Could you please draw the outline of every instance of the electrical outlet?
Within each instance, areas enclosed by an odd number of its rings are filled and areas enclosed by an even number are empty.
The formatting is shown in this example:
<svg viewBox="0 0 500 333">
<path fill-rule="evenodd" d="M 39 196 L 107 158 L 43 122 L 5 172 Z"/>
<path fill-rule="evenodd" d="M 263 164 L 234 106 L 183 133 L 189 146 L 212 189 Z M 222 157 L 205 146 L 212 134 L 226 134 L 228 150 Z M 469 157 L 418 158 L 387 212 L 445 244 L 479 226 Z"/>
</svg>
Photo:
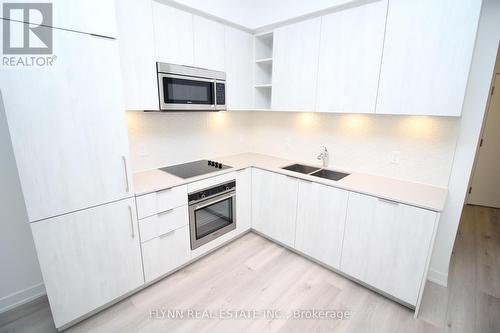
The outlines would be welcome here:
<svg viewBox="0 0 500 333">
<path fill-rule="evenodd" d="M 147 145 L 145 144 L 141 144 L 139 147 L 139 154 L 141 157 L 145 157 L 148 156 L 148 152 Z"/>
<path fill-rule="evenodd" d="M 400 151 L 392 151 L 391 155 L 391 159 L 390 160 L 391 164 L 395 164 L 398 165 L 400 164 Z"/>
</svg>

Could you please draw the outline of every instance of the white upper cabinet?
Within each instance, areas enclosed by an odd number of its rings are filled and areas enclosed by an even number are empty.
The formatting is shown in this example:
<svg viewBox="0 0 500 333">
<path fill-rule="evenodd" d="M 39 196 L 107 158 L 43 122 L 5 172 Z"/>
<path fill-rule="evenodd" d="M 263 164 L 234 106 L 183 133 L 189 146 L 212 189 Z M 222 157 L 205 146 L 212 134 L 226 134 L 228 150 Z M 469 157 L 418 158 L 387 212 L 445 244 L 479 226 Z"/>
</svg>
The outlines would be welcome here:
<svg viewBox="0 0 500 333">
<path fill-rule="evenodd" d="M 121 85 L 116 83 L 121 81 L 117 40 L 43 27 L 47 33 L 53 33 L 54 43 L 54 54 L 58 56 L 52 67 L 15 69 L 4 68 L 0 72 L 0 85 L 17 165 L 29 219 L 34 221 L 133 196 L 131 168 L 128 164 L 128 141 Z M 12 31 L 22 32 L 22 23 L 10 22 L 19 26 Z"/>
<path fill-rule="evenodd" d="M 374 113 L 377 95 L 377 91 L 384 37 L 384 31 L 386 19 L 387 1 L 383 0 L 336 12 L 322 17 L 317 90 L 316 111 L 323 112 L 368 113 Z"/>
<path fill-rule="evenodd" d="M 116 37 L 115 4 L 115 0 L 70 0 L 32 1 L 8 0 L 1 3 L 10 3 L 14 6 L 29 4 L 31 9 L 26 21 L 22 10 L 15 10 L 10 13 L 10 18 L 17 21 L 27 22 L 35 24 L 42 24 L 47 26 L 110 37 Z M 46 15 L 46 10 L 50 11 L 50 4 L 52 4 L 52 24 L 46 21 L 42 21 L 42 13 Z M 2 18 L 6 18 L 8 14 L 2 11 Z M 35 8 L 40 5 L 44 8 Z M 45 15 L 44 20 L 48 19 Z"/>
<path fill-rule="evenodd" d="M 347 274 L 364 282 L 409 304 L 416 306 L 422 281 L 425 277 L 426 266 L 430 257 L 430 249 L 437 217 L 437 213 L 427 210 L 384 200 L 369 196 L 350 192 L 349 195 L 342 256 L 341 270 Z"/>
<path fill-rule="evenodd" d="M 307 181 L 299 180 L 299 186 L 297 210 L 297 219 L 295 248 L 300 251 L 316 259 L 337 269 L 340 269 L 340 263 L 347 205 L 348 192 L 340 189 L 320 184 Z"/>
<path fill-rule="evenodd" d="M 275 240 L 291 247 L 294 247 L 296 216 L 298 183 L 297 179 L 283 175 L 258 169 L 252 169 L 252 228 Z"/>
<path fill-rule="evenodd" d="M 135 208 L 134 198 L 124 200 L 68 214 L 31 224 L 33 236 L 55 324 L 58 328 L 90 312 L 139 287 L 144 283 L 142 267 L 139 236 Z"/>
<path fill-rule="evenodd" d="M 225 41 L 226 77 L 227 84 L 226 87 L 226 97 L 228 109 L 246 109 L 248 110 L 253 108 L 253 77 L 252 73 L 253 63 L 253 36 L 246 32 L 230 27 L 225 27 Z"/>
<path fill-rule="evenodd" d="M 152 1 L 153 13 L 154 39 L 156 58 L 157 61 L 162 62 L 193 66 L 194 64 L 194 46 L 193 23 L 193 15 L 187 12 L 173 8 L 164 4 Z"/>
<path fill-rule="evenodd" d="M 195 66 L 215 70 L 225 71 L 225 35 L 224 31 L 225 29 L 223 25 L 211 20 L 198 16 L 194 16 L 193 22 L 194 38 L 194 60 Z"/>
<path fill-rule="evenodd" d="M 386 32 L 376 112 L 386 114 L 416 114 L 454 116 L 460 115 L 467 82 L 481 6 L 481 1 L 473 0 L 444 0 L 440 1 L 430 0 L 390 0 L 389 5 Z"/>
<path fill-rule="evenodd" d="M 289 25 L 274 30 L 273 42 L 272 99 L 272 109 L 290 111 L 313 111 L 315 107 L 318 62 L 321 18 L 313 19 Z"/>
<path fill-rule="evenodd" d="M 158 103 L 158 93 L 156 73 L 156 65 L 152 16 L 151 0 L 121 0 L 116 2 L 119 47 L 125 105 L 126 110 L 156 110 L 159 108 Z"/>
</svg>

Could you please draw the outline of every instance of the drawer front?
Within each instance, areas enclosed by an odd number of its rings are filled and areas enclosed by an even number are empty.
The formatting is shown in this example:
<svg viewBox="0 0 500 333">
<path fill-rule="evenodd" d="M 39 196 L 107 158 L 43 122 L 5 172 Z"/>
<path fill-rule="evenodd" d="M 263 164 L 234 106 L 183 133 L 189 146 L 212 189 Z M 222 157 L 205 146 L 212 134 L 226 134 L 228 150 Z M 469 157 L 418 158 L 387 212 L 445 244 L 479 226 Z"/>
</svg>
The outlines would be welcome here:
<svg viewBox="0 0 500 333">
<path fill-rule="evenodd" d="M 185 205 L 180 207 L 174 208 L 140 220 L 139 224 L 139 228 L 142 242 L 144 242 L 163 235 L 181 227 L 188 225 L 189 221 L 188 212 L 188 206 Z"/>
<path fill-rule="evenodd" d="M 138 218 L 141 219 L 181 206 L 187 204 L 187 186 L 183 185 L 140 196 L 136 198 L 137 202 Z"/>
<path fill-rule="evenodd" d="M 145 278 L 146 283 L 151 281 L 171 271 L 190 260 L 190 250 L 189 227 L 185 226 L 178 229 L 174 230 L 167 234 L 150 240 L 142 244 L 143 259 Z"/>
</svg>

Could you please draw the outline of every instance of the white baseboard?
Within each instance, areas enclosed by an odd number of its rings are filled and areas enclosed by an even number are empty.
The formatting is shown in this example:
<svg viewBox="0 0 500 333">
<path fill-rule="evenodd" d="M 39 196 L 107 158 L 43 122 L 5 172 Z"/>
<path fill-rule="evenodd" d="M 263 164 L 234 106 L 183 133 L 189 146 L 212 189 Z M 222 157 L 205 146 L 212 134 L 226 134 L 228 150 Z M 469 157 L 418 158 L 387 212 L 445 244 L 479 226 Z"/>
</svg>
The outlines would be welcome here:
<svg viewBox="0 0 500 333">
<path fill-rule="evenodd" d="M 427 276 L 427 280 L 431 281 L 431 282 L 435 283 L 444 287 L 447 287 L 448 275 L 447 273 L 440 272 L 430 268 Z"/>
<path fill-rule="evenodd" d="M 33 300 L 46 294 L 46 291 L 43 283 L 38 284 L 0 298 L 0 313 L 2 313 L 29 302 Z"/>
</svg>

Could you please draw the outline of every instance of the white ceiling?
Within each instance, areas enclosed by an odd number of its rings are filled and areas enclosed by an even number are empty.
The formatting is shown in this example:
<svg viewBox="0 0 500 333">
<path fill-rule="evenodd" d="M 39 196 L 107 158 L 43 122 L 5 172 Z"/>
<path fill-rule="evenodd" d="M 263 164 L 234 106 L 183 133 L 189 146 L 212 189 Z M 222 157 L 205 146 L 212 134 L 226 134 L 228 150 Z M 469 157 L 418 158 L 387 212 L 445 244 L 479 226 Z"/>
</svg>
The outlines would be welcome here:
<svg viewBox="0 0 500 333">
<path fill-rule="evenodd" d="M 354 0 L 171 0 L 171 1 L 206 13 L 234 23 L 252 30 L 254 30 L 283 21 L 291 19 L 348 3 L 355 2 Z"/>
</svg>

